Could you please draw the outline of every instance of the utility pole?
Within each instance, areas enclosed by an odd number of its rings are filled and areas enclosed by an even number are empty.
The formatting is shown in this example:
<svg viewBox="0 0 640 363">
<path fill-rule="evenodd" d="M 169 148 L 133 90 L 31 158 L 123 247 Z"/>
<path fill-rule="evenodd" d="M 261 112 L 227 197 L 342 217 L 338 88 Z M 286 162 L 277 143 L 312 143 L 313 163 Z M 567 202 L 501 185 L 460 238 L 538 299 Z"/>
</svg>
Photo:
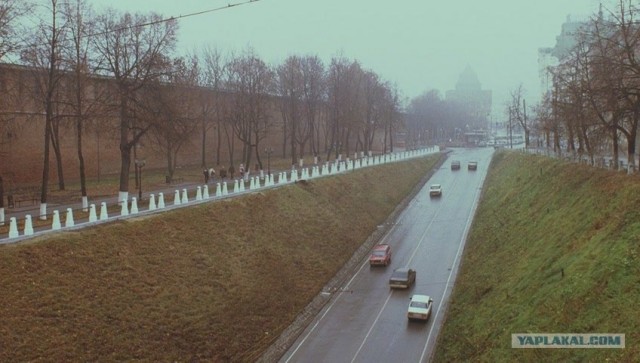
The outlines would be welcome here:
<svg viewBox="0 0 640 363">
<path fill-rule="evenodd" d="M 529 145 L 529 131 L 527 125 L 526 106 L 526 101 L 527 100 L 523 99 L 523 120 L 524 130 L 525 136 L 524 134 L 525 140 L 525 149 L 528 149 Z"/>
<path fill-rule="evenodd" d="M 509 136 L 510 148 L 513 149 L 512 136 L 512 123 L 513 107 L 509 107 Z"/>
</svg>

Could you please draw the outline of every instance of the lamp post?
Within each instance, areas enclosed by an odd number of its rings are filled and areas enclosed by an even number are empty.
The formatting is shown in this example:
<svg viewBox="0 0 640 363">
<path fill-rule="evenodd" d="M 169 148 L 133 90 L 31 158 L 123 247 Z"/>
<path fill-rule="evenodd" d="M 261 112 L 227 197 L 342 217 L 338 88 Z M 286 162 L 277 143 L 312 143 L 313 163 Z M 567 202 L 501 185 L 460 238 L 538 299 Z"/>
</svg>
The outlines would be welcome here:
<svg viewBox="0 0 640 363">
<path fill-rule="evenodd" d="M 143 159 L 135 159 L 135 166 L 137 170 L 137 174 L 139 179 L 137 185 L 138 183 L 138 198 L 141 202 L 142 198 L 142 167 L 144 167 L 146 163 L 147 162 Z"/>
<path fill-rule="evenodd" d="M 270 175 L 270 156 L 273 151 L 274 150 L 270 147 L 266 148 L 265 149 L 265 153 L 267 154 L 268 164 L 267 171 L 267 175 Z"/>
</svg>

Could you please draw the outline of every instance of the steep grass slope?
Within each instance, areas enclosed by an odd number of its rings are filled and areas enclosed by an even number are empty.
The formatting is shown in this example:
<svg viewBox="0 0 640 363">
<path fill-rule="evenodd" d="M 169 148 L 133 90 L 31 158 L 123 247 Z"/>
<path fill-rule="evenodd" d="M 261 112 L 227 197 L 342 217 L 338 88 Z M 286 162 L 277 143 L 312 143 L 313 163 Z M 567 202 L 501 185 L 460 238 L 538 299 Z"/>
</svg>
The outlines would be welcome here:
<svg viewBox="0 0 640 363">
<path fill-rule="evenodd" d="M 437 156 L 361 169 L 347 174 L 313 180 L 259 193 L 142 218 L 107 224 L 75 232 L 66 232 L 26 243 L 0 246 L 0 362 L 34 361 L 142 361 L 159 362 L 213 361 L 254 362 L 373 232 L 434 166 L 438 160 Z"/>
<path fill-rule="evenodd" d="M 464 254 L 461 269 L 435 356 L 435 362 L 586 362 L 640 362 L 640 315 L 637 310 L 640 304 L 640 178 L 520 153 L 501 152 L 494 156 L 484 192 Z M 626 333 L 626 349 L 511 349 L 511 333 Z"/>
</svg>

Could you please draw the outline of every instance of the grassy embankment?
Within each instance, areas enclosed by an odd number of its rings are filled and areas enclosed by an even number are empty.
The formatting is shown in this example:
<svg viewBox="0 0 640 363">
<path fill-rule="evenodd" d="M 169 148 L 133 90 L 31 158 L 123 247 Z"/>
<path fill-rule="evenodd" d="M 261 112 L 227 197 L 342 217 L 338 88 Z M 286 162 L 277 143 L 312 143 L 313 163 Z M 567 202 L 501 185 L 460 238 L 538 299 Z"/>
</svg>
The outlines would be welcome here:
<svg viewBox="0 0 640 363">
<path fill-rule="evenodd" d="M 467 245 L 446 321 L 438 343 L 435 362 L 569 362 L 640 362 L 640 315 L 637 310 L 640 305 L 640 181 L 638 177 L 538 157 L 512 153 L 498 153 L 494 158 L 483 196 Z M 626 349 L 511 349 L 511 333 L 626 333 Z"/>
<path fill-rule="evenodd" d="M 358 248 L 436 163 L 435 156 L 363 169 L 342 175 L 318 179 L 281 188 L 147 217 L 100 225 L 93 228 L 47 236 L 26 243 L 0 246 L 0 362 L 27 361 L 255 361 Z"/>
</svg>

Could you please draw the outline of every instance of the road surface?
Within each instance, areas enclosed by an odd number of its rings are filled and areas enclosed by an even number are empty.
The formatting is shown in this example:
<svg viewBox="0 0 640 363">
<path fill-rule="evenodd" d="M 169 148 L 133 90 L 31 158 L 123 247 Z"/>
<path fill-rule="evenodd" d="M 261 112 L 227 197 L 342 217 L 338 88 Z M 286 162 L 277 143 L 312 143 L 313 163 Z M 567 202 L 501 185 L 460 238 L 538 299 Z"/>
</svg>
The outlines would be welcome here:
<svg viewBox="0 0 640 363">
<path fill-rule="evenodd" d="M 443 323 L 447 302 L 453 286 L 468 231 L 470 227 L 494 148 L 473 149 L 454 149 L 446 161 L 400 215 L 395 225 L 380 242 L 390 244 L 392 249 L 392 263 L 386 267 L 369 267 L 368 262 L 363 261 L 356 273 L 334 296 L 283 356 L 279 362 L 426 362 L 430 360 L 438 333 Z M 409 322 L 406 315 L 411 294 L 427 294 L 434 299 L 432 315 L 428 322 Z M 388 279 L 394 268 L 407 266 L 417 270 L 416 284 L 408 290 L 391 290 L 388 286 Z M 443 196 L 430 198 L 428 190 L 432 183 L 442 184 Z M 467 161 L 478 161 L 478 168 L 475 172 L 467 170 Z M 452 171 L 449 164 L 453 160 L 460 160 L 461 170 Z"/>
</svg>

